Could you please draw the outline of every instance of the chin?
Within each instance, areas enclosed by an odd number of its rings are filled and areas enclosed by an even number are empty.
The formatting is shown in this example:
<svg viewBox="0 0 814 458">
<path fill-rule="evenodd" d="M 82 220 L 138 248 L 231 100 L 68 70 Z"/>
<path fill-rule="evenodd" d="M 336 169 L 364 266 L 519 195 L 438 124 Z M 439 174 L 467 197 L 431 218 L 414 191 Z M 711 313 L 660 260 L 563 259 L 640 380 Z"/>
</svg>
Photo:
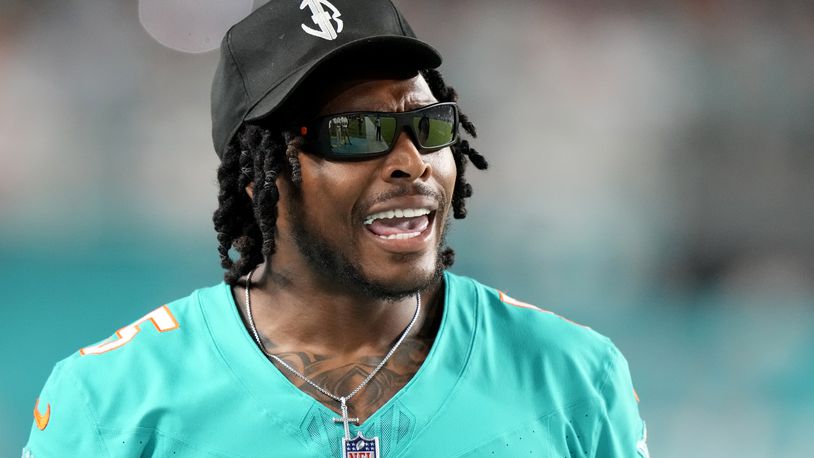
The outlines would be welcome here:
<svg viewBox="0 0 814 458">
<path fill-rule="evenodd" d="M 383 249 L 377 244 L 345 242 L 341 243 L 332 241 L 319 232 L 310 230 L 301 214 L 292 214 L 293 236 L 295 243 L 312 270 L 324 278 L 348 290 L 357 291 L 372 298 L 395 301 L 406 297 L 428 288 L 441 278 L 443 271 L 441 262 L 440 247 L 444 245 L 443 240 L 437 244 L 429 240 L 421 251 L 399 252 Z"/>
<path fill-rule="evenodd" d="M 360 272 L 363 278 L 357 278 L 357 284 L 362 285 L 368 294 L 381 299 L 398 300 L 424 290 L 428 288 L 440 280 L 443 270 L 438 257 L 434 257 L 431 263 L 424 262 L 417 266 L 415 262 L 403 261 L 383 268 L 380 266 L 372 272 Z"/>
</svg>

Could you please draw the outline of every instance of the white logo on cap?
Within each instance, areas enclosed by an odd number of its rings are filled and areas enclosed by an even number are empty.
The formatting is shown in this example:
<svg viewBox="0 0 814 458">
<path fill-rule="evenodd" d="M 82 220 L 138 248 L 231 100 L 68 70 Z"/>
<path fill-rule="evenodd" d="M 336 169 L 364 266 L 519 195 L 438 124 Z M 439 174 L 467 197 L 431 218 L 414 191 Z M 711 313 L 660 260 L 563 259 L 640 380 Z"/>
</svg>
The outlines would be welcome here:
<svg viewBox="0 0 814 458">
<path fill-rule="evenodd" d="M 328 40 L 334 40 L 343 28 L 343 21 L 339 18 L 341 14 L 336 7 L 326 0 L 303 0 L 300 6 L 301 10 L 308 6 L 312 12 L 311 20 L 319 27 L 319 31 L 309 27 L 304 24 L 301 24 L 302 29 L 307 33 L 314 36 Z M 331 13 L 324 10 L 323 5 L 330 9 Z M 336 29 L 332 24 L 331 20 L 336 21 Z"/>
</svg>

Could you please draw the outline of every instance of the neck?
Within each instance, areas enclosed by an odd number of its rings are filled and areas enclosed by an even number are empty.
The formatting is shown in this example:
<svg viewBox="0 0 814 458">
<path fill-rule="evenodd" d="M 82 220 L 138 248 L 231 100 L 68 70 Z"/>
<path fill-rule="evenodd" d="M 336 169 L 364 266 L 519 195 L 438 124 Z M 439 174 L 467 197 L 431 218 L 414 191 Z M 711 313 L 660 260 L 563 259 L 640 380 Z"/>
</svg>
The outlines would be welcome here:
<svg viewBox="0 0 814 458">
<path fill-rule="evenodd" d="M 303 277 L 288 276 L 285 272 L 273 271 L 264 263 L 254 270 L 250 289 L 252 312 L 256 327 L 267 348 L 275 353 L 296 352 L 312 352 L 316 354 L 352 357 L 374 353 L 386 353 L 406 328 L 416 311 L 417 299 L 415 294 L 396 300 L 391 300 L 369 297 L 359 291 L 350 291 L 337 287 L 325 287 Z M 443 294 L 442 287 L 443 281 L 439 280 L 421 292 L 422 311 L 411 332 L 412 336 L 427 332 L 427 325 L 434 321 L 438 303 Z M 245 300 L 244 279 L 234 291 L 245 311 Z"/>
</svg>

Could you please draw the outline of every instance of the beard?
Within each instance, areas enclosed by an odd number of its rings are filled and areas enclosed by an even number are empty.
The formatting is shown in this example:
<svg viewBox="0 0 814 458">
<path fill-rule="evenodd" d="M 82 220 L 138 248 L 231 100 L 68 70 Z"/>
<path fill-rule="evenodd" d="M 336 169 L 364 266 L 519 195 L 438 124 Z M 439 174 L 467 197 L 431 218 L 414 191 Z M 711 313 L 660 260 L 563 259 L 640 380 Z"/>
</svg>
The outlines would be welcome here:
<svg viewBox="0 0 814 458">
<path fill-rule="evenodd" d="M 451 220 L 448 214 L 444 222 L 442 234 L 435 252 L 435 268 L 425 276 L 387 283 L 370 278 L 359 263 L 352 260 L 338 247 L 320 233 L 309 229 L 305 219 L 303 205 L 292 205 L 288 213 L 292 229 L 294 242 L 312 269 L 320 275 L 333 281 L 346 288 L 358 291 L 371 298 L 393 302 L 415 294 L 428 288 L 441 279 L 444 269 L 442 254 L 446 248 L 446 236 Z"/>
</svg>

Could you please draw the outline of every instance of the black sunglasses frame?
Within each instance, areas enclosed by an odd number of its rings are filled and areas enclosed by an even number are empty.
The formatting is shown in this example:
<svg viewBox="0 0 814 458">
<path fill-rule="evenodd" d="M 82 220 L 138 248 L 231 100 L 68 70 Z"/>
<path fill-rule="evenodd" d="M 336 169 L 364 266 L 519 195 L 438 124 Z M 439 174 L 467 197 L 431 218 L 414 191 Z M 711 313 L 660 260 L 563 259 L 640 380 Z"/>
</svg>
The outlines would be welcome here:
<svg viewBox="0 0 814 458">
<path fill-rule="evenodd" d="M 300 133 L 304 138 L 302 150 L 311 153 L 316 154 L 330 160 L 349 161 L 357 161 L 369 159 L 389 154 L 395 146 L 402 131 L 406 129 L 413 143 L 422 154 L 430 153 L 455 144 L 459 139 L 460 114 L 456 102 L 440 102 L 409 111 L 403 112 L 389 112 L 361 111 L 338 113 L 320 117 L 311 122 L 308 127 L 300 127 Z M 335 153 L 331 147 L 329 124 L 332 120 L 341 117 L 364 116 L 395 118 L 396 123 L 394 134 L 395 138 L 390 141 L 387 149 L 379 152 L 357 153 Z M 453 106 L 454 125 L 453 130 L 454 134 L 451 140 L 445 144 L 428 147 L 421 145 L 419 138 L 412 125 L 412 121 L 416 114 L 435 108 L 441 106 Z"/>
</svg>

